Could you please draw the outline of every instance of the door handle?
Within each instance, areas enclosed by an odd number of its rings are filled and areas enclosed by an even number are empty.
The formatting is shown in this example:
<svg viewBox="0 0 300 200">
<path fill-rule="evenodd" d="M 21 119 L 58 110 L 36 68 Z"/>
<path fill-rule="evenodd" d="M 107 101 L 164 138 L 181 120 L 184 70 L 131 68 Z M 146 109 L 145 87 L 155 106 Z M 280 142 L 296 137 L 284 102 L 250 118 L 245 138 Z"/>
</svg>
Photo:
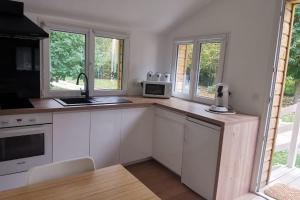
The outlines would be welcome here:
<svg viewBox="0 0 300 200">
<path fill-rule="evenodd" d="M 185 131 L 184 136 L 184 142 L 187 142 L 188 138 L 187 134 L 186 133 Z"/>
</svg>

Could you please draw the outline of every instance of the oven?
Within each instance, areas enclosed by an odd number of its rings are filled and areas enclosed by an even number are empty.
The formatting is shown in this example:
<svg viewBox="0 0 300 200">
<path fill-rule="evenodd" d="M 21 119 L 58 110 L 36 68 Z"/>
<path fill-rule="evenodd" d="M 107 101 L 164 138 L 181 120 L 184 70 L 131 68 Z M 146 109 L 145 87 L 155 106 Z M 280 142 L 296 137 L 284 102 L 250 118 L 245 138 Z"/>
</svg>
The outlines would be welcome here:
<svg viewBox="0 0 300 200">
<path fill-rule="evenodd" d="M 32 114 L 34 115 L 10 116 L 0 116 L 0 175 L 4 175 L 9 174 L 26 171 L 35 166 L 50 163 L 52 162 L 52 118 L 51 114 L 37 114 L 39 115 Z"/>
</svg>

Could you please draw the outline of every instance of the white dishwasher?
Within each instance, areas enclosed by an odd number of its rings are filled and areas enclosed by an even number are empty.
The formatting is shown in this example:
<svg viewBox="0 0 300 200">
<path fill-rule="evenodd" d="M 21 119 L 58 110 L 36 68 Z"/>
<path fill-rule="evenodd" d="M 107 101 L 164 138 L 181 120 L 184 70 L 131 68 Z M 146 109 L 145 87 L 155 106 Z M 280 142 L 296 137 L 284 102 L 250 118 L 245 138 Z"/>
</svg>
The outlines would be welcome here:
<svg viewBox="0 0 300 200">
<path fill-rule="evenodd" d="M 183 152 L 182 171 L 182 182 L 194 191 L 206 199 L 211 200 L 214 198 L 214 193 L 217 165 L 219 145 L 220 132 L 221 128 L 217 126 L 208 123 L 192 118 L 188 117 L 186 120 L 184 138 Z"/>
</svg>

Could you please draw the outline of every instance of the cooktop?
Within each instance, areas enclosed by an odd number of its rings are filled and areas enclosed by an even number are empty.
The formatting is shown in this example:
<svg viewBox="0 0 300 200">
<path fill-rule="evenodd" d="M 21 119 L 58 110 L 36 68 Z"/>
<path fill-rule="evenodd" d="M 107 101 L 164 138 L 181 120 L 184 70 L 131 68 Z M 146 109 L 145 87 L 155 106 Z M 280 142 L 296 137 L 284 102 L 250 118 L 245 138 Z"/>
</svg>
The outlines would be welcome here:
<svg viewBox="0 0 300 200">
<path fill-rule="evenodd" d="M 34 107 L 31 103 L 28 98 L 1 98 L 0 101 L 0 109 L 10 109 L 27 108 L 32 108 Z"/>
</svg>

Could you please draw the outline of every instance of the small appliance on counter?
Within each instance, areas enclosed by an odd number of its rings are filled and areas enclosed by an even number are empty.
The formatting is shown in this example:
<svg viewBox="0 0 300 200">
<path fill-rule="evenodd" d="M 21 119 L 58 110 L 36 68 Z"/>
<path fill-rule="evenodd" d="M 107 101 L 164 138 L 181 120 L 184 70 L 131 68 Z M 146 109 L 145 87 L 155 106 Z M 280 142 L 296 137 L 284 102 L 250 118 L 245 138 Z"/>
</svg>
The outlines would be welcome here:
<svg viewBox="0 0 300 200">
<path fill-rule="evenodd" d="M 147 81 L 143 81 L 141 84 L 143 88 L 143 95 L 144 97 L 161 98 L 170 98 L 172 95 L 172 84 L 170 80 L 170 76 L 171 77 L 169 73 L 164 73 L 164 74 L 157 72 L 155 74 L 151 71 L 147 73 Z"/>
<path fill-rule="evenodd" d="M 151 71 L 150 70 L 147 74 L 147 81 L 152 81 L 154 76 L 154 73 Z"/>
<path fill-rule="evenodd" d="M 142 82 L 143 88 L 143 96 L 145 97 L 162 98 L 170 98 L 172 95 L 172 84 L 171 82 L 155 81 L 144 81 Z"/>
<path fill-rule="evenodd" d="M 228 87 L 228 86 L 222 83 L 220 83 L 216 85 L 216 92 L 215 101 L 215 105 L 211 105 L 207 111 L 210 112 L 221 114 L 235 114 L 235 113 L 230 107 L 228 103 L 228 101 L 230 94 Z"/>
<path fill-rule="evenodd" d="M 161 77 L 161 81 L 170 82 L 171 82 L 171 74 L 169 73 L 164 73 Z"/>
<path fill-rule="evenodd" d="M 145 80 L 150 81 L 156 81 L 167 82 L 171 82 L 171 74 L 169 73 L 163 73 L 163 74 L 158 72 L 154 73 L 151 71 L 150 70 L 147 74 L 147 79 Z"/>
<path fill-rule="evenodd" d="M 162 74 L 158 72 L 156 72 L 153 78 L 153 81 L 161 81 Z"/>
</svg>

